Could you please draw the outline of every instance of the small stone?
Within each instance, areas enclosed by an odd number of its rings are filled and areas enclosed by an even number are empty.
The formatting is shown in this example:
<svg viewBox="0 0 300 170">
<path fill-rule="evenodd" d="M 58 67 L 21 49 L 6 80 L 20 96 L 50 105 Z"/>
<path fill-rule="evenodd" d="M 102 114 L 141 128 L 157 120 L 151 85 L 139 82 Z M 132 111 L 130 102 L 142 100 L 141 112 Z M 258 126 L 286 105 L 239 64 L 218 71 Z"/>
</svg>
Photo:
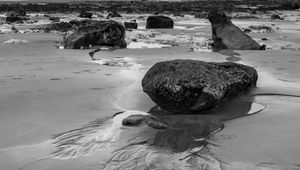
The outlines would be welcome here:
<svg viewBox="0 0 300 170">
<path fill-rule="evenodd" d="M 145 119 L 147 117 L 143 115 L 131 115 L 123 119 L 122 124 L 122 125 L 127 126 L 136 126 L 140 125 Z"/>
</svg>

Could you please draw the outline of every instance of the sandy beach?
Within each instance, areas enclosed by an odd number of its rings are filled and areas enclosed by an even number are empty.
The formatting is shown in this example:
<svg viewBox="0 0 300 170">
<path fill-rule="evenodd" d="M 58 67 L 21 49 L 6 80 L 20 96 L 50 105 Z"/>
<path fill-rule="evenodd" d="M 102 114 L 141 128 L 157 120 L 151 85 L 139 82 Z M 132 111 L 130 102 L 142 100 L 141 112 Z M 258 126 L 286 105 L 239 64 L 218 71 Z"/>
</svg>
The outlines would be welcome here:
<svg viewBox="0 0 300 170">
<path fill-rule="evenodd" d="M 63 36 L 53 33 L 1 34 L 0 41 L 0 130 L 0 169 L 10 170 L 55 169 L 90 169 L 121 169 L 142 169 L 189 169 L 193 170 L 197 167 L 212 169 L 242 170 L 246 169 L 257 170 L 277 169 L 282 170 L 293 170 L 300 169 L 299 129 L 300 93 L 300 21 L 234 20 L 232 21 L 240 27 L 264 24 L 274 24 L 280 29 L 273 33 L 251 33 L 250 35 L 260 43 L 265 44 L 270 48 L 264 51 L 233 51 L 227 50 L 216 52 L 203 48 L 191 50 L 190 39 L 206 41 L 212 35 L 208 20 L 187 17 L 178 19 L 173 30 L 162 29 L 156 30 L 137 29 L 126 33 L 129 40 L 140 35 L 154 34 L 154 38 L 144 39 L 138 37 L 138 43 L 129 44 L 129 48 L 96 52 L 92 61 L 89 56 L 90 49 L 83 50 L 57 49 Z M 153 129 L 145 125 L 134 127 L 121 127 L 120 122 L 123 114 L 113 116 L 118 112 L 147 114 L 156 104 L 142 91 L 141 80 L 148 69 L 157 62 L 175 59 L 191 59 L 215 62 L 233 61 L 254 67 L 258 71 L 259 79 L 256 87 L 248 94 L 222 105 L 212 112 L 215 117 L 206 115 L 176 115 L 170 119 L 190 124 L 197 119 L 199 127 L 206 120 L 224 121 L 224 127 L 214 126 L 216 132 L 208 137 L 208 144 L 203 148 L 190 148 L 200 151 L 202 155 L 198 157 L 194 155 L 187 159 L 189 152 L 170 152 L 166 149 L 142 144 L 146 141 L 159 139 L 158 134 L 165 135 L 162 131 Z M 232 114 L 231 120 L 225 120 L 223 115 Z M 196 133 L 198 129 L 192 127 L 188 130 Z M 140 21 L 142 29 L 146 22 Z M 267 41 L 260 40 L 267 37 Z"/>
</svg>

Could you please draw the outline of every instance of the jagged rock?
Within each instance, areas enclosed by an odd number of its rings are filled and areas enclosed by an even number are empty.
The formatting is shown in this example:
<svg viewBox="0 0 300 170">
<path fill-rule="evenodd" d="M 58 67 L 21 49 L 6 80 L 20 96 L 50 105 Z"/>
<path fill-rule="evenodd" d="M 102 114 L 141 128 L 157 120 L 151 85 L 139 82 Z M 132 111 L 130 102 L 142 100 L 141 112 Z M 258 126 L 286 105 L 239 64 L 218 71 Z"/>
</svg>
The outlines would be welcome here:
<svg viewBox="0 0 300 170">
<path fill-rule="evenodd" d="M 147 18 L 146 29 L 161 29 L 159 28 L 172 29 L 174 26 L 174 22 L 171 18 L 164 16 L 150 16 Z"/>
<path fill-rule="evenodd" d="M 124 25 L 126 29 L 137 29 L 138 27 L 138 23 L 137 25 L 136 21 L 131 21 L 129 22 L 124 22 Z"/>
<path fill-rule="evenodd" d="M 143 89 L 154 102 L 163 109 L 174 112 L 179 112 L 183 113 L 196 112 L 213 108 L 224 99 L 247 91 L 251 86 L 255 86 L 258 76 L 256 71 L 254 68 L 239 64 L 227 62 L 221 63 L 206 62 L 193 60 L 173 60 L 171 61 L 166 61 L 157 63 L 147 72 L 142 81 Z"/>
<path fill-rule="evenodd" d="M 255 41 L 248 35 L 239 28 L 232 23 L 229 17 L 228 18 L 224 12 L 215 11 L 213 11 L 209 13 L 208 18 L 211 23 L 212 31 L 212 36 L 214 43 L 214 49 L 223 49 L 244 50 L 262 50 L 263 48 L 262 46 Z"/>
<path fill-rule="evenodd" d="M 81 12 L 79 15 L 79 17 L 84 18 L 92 18 L 93 14 L 94 13 L 86 12 Z"/>
<path fill-rule="evenodd" d="M 64 47 L 67 48 L 75 49 L 79 49 L 83 47 L 88 47 L 91 45 L 99 45 L 110 46 L 124 48 L 126 47 L 125 36 L 125 29 L 123 25 L 115 21 L 110 20 L 108 21 L 92 21 L 88 22 L 83 26 L 79 26 L 77 30 L 76 31 L 65 38 L 64 39 Z"/>
</svg>

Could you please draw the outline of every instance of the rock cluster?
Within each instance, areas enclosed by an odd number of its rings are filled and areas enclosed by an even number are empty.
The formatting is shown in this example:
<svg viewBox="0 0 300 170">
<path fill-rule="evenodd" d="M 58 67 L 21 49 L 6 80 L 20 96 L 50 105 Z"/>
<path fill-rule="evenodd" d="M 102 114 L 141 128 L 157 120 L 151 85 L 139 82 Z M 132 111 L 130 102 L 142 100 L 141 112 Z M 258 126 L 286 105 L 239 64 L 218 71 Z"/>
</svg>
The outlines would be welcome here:
<svg viewBox="0 0 300 170">
<path fill-rule="evenodd" d="M 227 62 L 221 63 L 206 62 L 193 60 L 175 60 L 171 61 L 166 61 L 157 63 L 147 72 L 142 81 L 143 89 L 154 102 L 163 109 L 174 112 L 187 113 L 201 111 L 215 107 L 219 102 L 227 98 L 247 91 L 250 87 L 255 86 L 258 76 L 255 69 L 241 64 Z"/>
</svg>

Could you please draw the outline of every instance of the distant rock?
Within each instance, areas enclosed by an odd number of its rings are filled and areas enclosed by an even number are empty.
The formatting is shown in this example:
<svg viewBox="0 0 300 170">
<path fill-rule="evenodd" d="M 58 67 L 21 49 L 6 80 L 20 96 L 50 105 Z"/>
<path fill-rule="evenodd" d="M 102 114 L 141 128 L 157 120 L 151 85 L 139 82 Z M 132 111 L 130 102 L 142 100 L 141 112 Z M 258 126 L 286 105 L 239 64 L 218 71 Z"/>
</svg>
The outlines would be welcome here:
<svg viewBox="0 0 300 170">
<path fill-rule="evenodd" d="M 272 14 L 271 16 L 271 20 L 276 20 L 274 19 L 283 20 L 278 14 Z"/>
<path fill-rule="evenodd" d="M 108 13 L 107 18 L 106 16 L 107 19 L 112 18 L 118 17 L 122 17 L 122 15 L 121 15 L 116 11 Z"/>
<path fill-rule="evenodd" d="M 73 29 L 72 25 L 70 23 L 66 22 L 61 22 L 59 23 L 53 23 L 44 25 L 38 28 L 39 29 L 44 30 L 46 32 L 55 31 L 66 32 Z"/>
<path fill-rule="evenodd" d="M 272 33 L 276 31 L 272 28 L 275 28 L 270 26 L 264 25 L 251 25 L 249 26 L 248 27 L 243 29 L 244 32 L 248 33 L 252 32 L 250 33 Z M 278 27 L 277 29 L 279 29 Z"/>
<path fill-rule="evenodd" d="M 232 23 L 229 17 L 228 18 L 224 12 L 214 11 L 213 11 L 209 13 L 208 18 L 211 23 L 212 31 L 212 38 L 214 42 L 214 49 L 222 49 L 243 50 L 263 50 L 262 46 L 255 41 L 248 35 L 239 28 Z"/>
<path fill-rule="evenodd" d="M 7 17 L 23 17 L 27 16 L 26 12 L 22 10 L 17 10 L 19 11 L 11 11 L 7 13 Z"/>
<path fill-rule="evenodd" d="M 149 16 L 147 19 L 146 25 L 146 29 L 172 29 L 174 26 L 174 21 L 170 18 L 166 16 Z"/>
<path fill-rule="evenodd" d="M 208 15 L 208 13 L 206 12 L 202 12 L 194 14 L 194 17 L 197 18 L 203 18 L 207 19 Z"/>
<path fill-rule="evenodd" d="M 137 29 L 138 27 L 138 25 L 135 20 L 128 22 L 124 22 L 124 25 L 126 29 Z"/>
<path fill-rule="evenodd" d="M 155 103 L 163 109 L 167 111 L 184 113 L 197 112 L 212 108 L 219 104 L 223 100 L 229 97 L 243 93 L 245 93 L 250 87 L 255 86 L 258 76 L 256 71 L 254 68 L 239 64 L 229 62 L 219 63 L 207 62 L 192 60 L 173 60 L 171 61 L 166 61 L 157 63 L 147 72 L 142 81 L 143 90 Z"/>
<path fill-rule="evenodd" d="M 22 23 L 25 21 L 23 20 L 28 20 L 28 18 L 16 16 L 10 16 L 6 17 L 6 23 L 14 23 L 14 22 L 18 23 Z"/>
<path fill-rule="evenodd" d="M 60 18 L 58 17 L 49 17 L 49 20 L 53 22 L 59 22 L 60 20 Z"/>
<path fill-rule="evenodd" d="M 88 12 L 84 12 L 82 11 L 79 15 L 79 17 L 84 18 L 92 18 L 93 14 L 93 13 Z"/>
<path fill-rule="evenodd" d="M 109 20 L 107 21 L 87 21 L 78 26 L 77 30 L 65 38 L 64 39 L 64 47 L 66 48 L 75 49 L 79 49 L 83 47 L 87 47 L 95 45 L 111 46 L 114 47 L 126 48 L 125 35 L 125 29 L 123 25 L 115 21 Z M 74 21 L 72 23 L 75 25 Z M 76 22 L 77 24 L 80 22 Z"/>
</svg>

